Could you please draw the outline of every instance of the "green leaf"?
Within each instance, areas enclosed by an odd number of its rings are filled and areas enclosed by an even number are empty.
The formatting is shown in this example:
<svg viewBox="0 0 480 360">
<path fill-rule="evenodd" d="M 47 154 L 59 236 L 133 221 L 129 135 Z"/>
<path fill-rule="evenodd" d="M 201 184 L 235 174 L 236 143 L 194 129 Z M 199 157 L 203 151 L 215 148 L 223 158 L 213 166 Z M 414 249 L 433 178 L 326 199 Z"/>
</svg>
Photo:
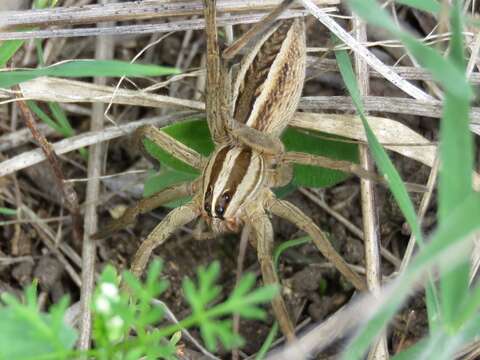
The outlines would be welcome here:
<svg viewBox="0 0 480 360">
<path fill-rule="evenodd" d="M 230 298 L 239 298 L 248 293 L 253 287 L 255 285 L 256 279 L 255 275 L 251 273 L 246 273 L 241 279 L 237 285 L 234 289 L 230 294 Z"/>
<path fill-rule="evenodd" d="M 119 284 L 119 277 L 116 268 L 110 264 L 108 264 L 102 271 L 101 275 L 100 276 L 100 283 L 111 283 L 117 285 Z"/>
<path fill-rule="evenodd" d="M 214 146 L 206 121 L 197 119 L 191 119 L 167 126 L 160 129 L 180 142 L 205 156 L 209 156 L 214 149 Z M 196 175 L 200 174 L 198 170 L 179 160 L 166 151 L 149 140 L 144 141 L 145 148 L 149 154 L 159 161 L 161 163 L 166 165 L 172 169 L 182 172 Z"/>
<path fill-rule="evenodd" d="M 358 162 L 358 145 L 344 142 L 339 137 L 337 142 L 334 137 L 329 135 L 330 140 L 316 132 L 307 132 L 288 128 L 282 137 L 287 151 L 296 151 L 325 156 L 335 159 Z M 215 148 L 213 143 L 205 120 L 194 119 L 174 124 L 161 129 L 174 138 L 205 156 L 209 156 Z M 294 164 L 294 186 L 323 187 L 331 186 L 346 179 L 349 175 L 339 171 L 312 166 Z M 198 171 L 177 159 L 147 139 L 144 144 L 148 153 L 160 162 L 177 171 L 198 175 Z"/>
<path fill-rule="evenodd" d="M 198 276 L 198 285 L 188 278 L 184 279 L 183 284 L 183 290 L 186 299 L 192 309 L 192 314 L 190 318 L 185 319 L 180 323 L 187 324 L 195 324 L 199 326 L 202 337 L 208 349 L 215 350 L 217 346 L 217 340 L 220 340 L 224 347 L 229 348 L 243 344 L 243 339 L 237 334 L 233 333 L 231 320 L 223 320 L 224 317 L 232 315 L 236 313 L 245 318 L 264 319 L 266 314 L 264 310 L 257 305 L 270 301 L 275 296 L 278 291 L 278 287 L 273 285 L 250 291 L 253 287 L 255 283 L 255 276 L 248 274 L 242 278 L 237 286 L 226 301 L 212 306 L 221 294 L 221 287 L 216 285 L 220 272 L 219 262 L 216 261 L 206 267 L 200 267 L 197 272 Z"/>
<path fill-rule="evenodd" d="M 157 76 L 175 74 L 181 72 L 177 69 L 149 64 L 141 64 L 111 60 L 73 60 L 61 64 L 48 67 L 26 70 L 16 70 L 0 72 L 0 87 L 8 88 L 19 83 L 43 76 L 72 77 L 116 77 L 127 76 L 131 77 L 148 76 Z"/>
<path fill-rule="evenodd" d="M 63 320 L 68 303 L 66 298 L 60 301 L 60 303 L 51 308 L 51 314 L 40 313 L 37 308 L 36 303 L 36 295 L 34 287 L 28 287 L 26 293 L 27 305 L 22 304 L 9 294 L 3 294 L 2 299 L 7 306 L 0 306 L 0 334 L 0 359 L 16 359 L 20 360 L 31 359 L 49 355 L 53 358 L 60 359 L 67 359 L 69 353 L 73 348 L 77 335 L 74 329 L 66 325 Z"/>
<path fill-rule="evenodd" d="M 342 138 L 338 137 L 338 141 L 336 141 L 334 136 L 327 135 L 312 131 L 307 132 L 291 128 L 287 128 L 282 137 L 282 141 L 285 146 L 287 151 L 295 151 L 309 154 L 325 156 L 337 160 L 344 160 L 358 163 L 358 145 L 347 142 L 344 142 Z M 293 184 L 297 186 L 314 187 L 329 187 L 348 178 L 351 174 L 346 174 L 340 171 L 323 168 L 314 166 L 295 164 L 294 171 Z"/>
<path fill-rule="evenodd" d="M 194 180 L 197 176 L 191 174 L 174 170 L 166 169 L 158 173 L 148 177 L 145 183 L 144 188 L 144 192 L 143 196 L 147 197 L 159 192 L 166 188 L 175 184 Z"/>
</svg>

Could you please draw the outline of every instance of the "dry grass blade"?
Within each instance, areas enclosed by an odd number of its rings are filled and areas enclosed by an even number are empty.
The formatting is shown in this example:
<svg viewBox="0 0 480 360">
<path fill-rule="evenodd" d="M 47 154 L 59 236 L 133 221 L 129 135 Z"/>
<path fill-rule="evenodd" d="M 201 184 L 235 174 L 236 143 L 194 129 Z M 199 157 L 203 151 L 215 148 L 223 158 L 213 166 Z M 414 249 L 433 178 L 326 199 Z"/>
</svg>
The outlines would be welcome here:
<svg viewBox="0 0 480 360">
<path fill-rule="evenodd" d="M 48 77 L 42 77 L 20 84 L 23 95 L 26 99 L 45 101 L 56 101 L 65 103 L 107 101 L 120 104 L 150 107 L 159 107 L 188 108 L 200 110 L 204 110 L 204 104 L 198 101 L 182 99 L 139 91 L 120 89 L 116 90 L 111 87 L 92 84 L 86 82 Z M 428 101 L 405 98 L 372 96 L 363 97 L 365 110 L 416 115 L 440 118 L 442 110 L 441 103 L 436 100 Z M 334 110 L 351 111 L 355 110 L 351 98 L 344 96 L 308 96 L 301 99 L 299 108 L 303 110 Z M 471 110 L 472 130 L 475 131 L 480 125 L 480 108 L 474 106 Z M 5 98 L 9 98 L 7 92 Z"/>
<path fill-rule="evenodd" d="M 381 143 L 388 149 L 396 152 L 402 155 L 416 160 L 431 167 L 434 161 L 436 145 L 406 126 L 398 122 L 391 119 L 371 116 L 371 126 Z M 360 118 L 354 115 L 319 114 L 313 113 L 297 113 L 290 125 L 302 129 L 310 129 L 366 142 L 366 138 Z"/>
<path fill-rule="evenodd" d="M 300 187 L 299 191 L 317 205 L 321 208 L 327 213 L 334 218 L 353 234 L 363 241 L 365 240 L 364 236 L 363 231 L 352 223 L 337 211 L 331 208 L 326 202 L 322 200 L 313 192 Z M 389 261 L 395 268 L 399 268 L 401 264 L 400 260 L 386 248 L 382 247 L 381 246 L 380 251 L 385 260 Z"/>
<path fill-rule="evenodd" d="M 3 12 L 0 15 L 0 29 L 17 28 L 36 26 L 95 24 L 99 22 L 113 21 L 139 20 L 178 17 L 187 17 L 204 14 L 201 1 L 185 1 L 157 0 L 153 1 L 148 0 L 139 2 L 127 2 L 113 3 L 101 5 L 97 4 L 84 6 L 56 7 L 32 10 Z M 217 3 L 218 11 L 233 14 L 246 11 L 253 12 L 259 12 L 268 11 L 279 4 L 282 0 L 258 0 L 254 1 L 242 0 L 222 0 Z M 338 5 L 340 0 L 315 0 L 316 5 Z"/>
<path fill-rule="evenodd" d="M 429 81 L 433 80 L 432 74 L 422 68 L 407 66 L 384 66 L 389 71 L 393 71 L 406 80 L 416 80 Z M 318 58 L 311 56 L 307 56 L 307 64 L 311 70 L 317 70 L 320 74 L 326 72 L 339 72 L 338 67 L 335 61 L 331 59 L 323 59 L 319 60 Z M 473 84 L 480 84 L 480 73 L 472 73 L 469 78 L 469 81 Z M 376 78 L 385 78 L 382 74 L 374 69 L 369 69 L 370 76 Z"/>
<path fill-rule="evenodd" d="M 0 32 L 0 40 L 10 40 L 52 38 L 78 37 L 108 35 L 122 35 L 145 34 L 159 33 L 192 30 L 204 29 L 204 19 L 192 19 L 190 20 L 173 20 L 167 23 L 153 24 L 125 25 L 111 27 L 93 28 L 95 27 L 35 30 L 31 30 L 12 32 Z M 219 26 L 227 26 L 241 24 L 248 24 L 257 23 L 265 14 L 236 14 L 238 15 L 219 16 L 217 19 Z M 304 16 L 308 14 L 305 10 L 288 10 L 279 17 L 281 19 Z M 333 12 L 338 9 L 334 7 L 322 9 L 326 12 Z"/>
<path fill-rule="evenodd" d="M 377 210 L 375 199 L 375 188 L 374 183 L 370 180 L 362 178 L 360 181 L 361 189 L 362 222 L 363 224 L 365 251 L 366 277 L 368 290 L 375 295 L 379 293 L 381 288 L 381 269 L 379 229 Z M 362 98 L 369 95 L 370 86 L 368 66 L 365 60 L 356 52 L 354 55 L 356 76 L 358 84 L 359 91 Z M 368 359 L 382 360 L 390 358 L 389 356 L 386 333 L 382 333 L 372 347 L 368 355 Z M 367 25 L 358 16 L 354 15 L 353 20 L 354 33 L 356 40 L 360 43 L 367 42 Z M 367 145 L 360 145 L 359 150 L 360 163 L 363 168 L 368 171 L 374 171 L 374 164 Z"/>
<path fill-rule="evenodd" d="M 13 148 L 23 145 L 33 140 L 33 136 L 28 128 L 23 129 L 8 133 L 4 135 L 0 136 L 0 152 L 6 151 Z M 43 134 L 44 136 L 48 136 L 56 132 L 46 124 L 38 124 L 38 128 L 39 132 Z"/>
<path fill-rule="evenodd" d="M 438 172 L 439 168 L 439 160 L 437 156 L 431 169 L 427 183 L 427 187 L 428 191 L 423 195 L 418 209 L 418 216 L 419 222 L 422 222 L 430 204 L 433 193 L 437 179 Z M 412 234 L 410 237 L 402 262 L 400 269 L 400 272 L 404 272 L 412 257 L 414 249 L 417 243 L 416 237 Z"/>
<path fill-rule="evenodd" d="M 44 100 L 54 100 L 60 102 L 89 102 L 93 101 L 118 103 L 132 105 L 162 107 L 166 105 L 184 107 L 195 110 L 205 110 L 202 102 L 177 99 L 165 96 L 142 93 L 137 91 L 119 90 L 112 100 L 113 88 L 103 87 L 80 82 L 43 78 L 22 84 L 22 90 L 26 97 Z M 436 146 L 404 125 L 391 119 L 376 117 L 372 117 L 372 127 L 382 143 L 387 145 L 386 147 L 403 155 L 419 161 L 429 166 L 433 164 Z M 362 123 L 356 116 L 307 113 L 298 113 L 291 123 L 293 127 L 309 129 L 313 128 L 318 131 L 342 136 L 366 142 Z"/>
<path fill-rule="evenodd" d="M 56 154 L 60 155 L 85 147 L 110 140 L 133 133 L 138 128 L 145 125 L 151 125 L 164 126 L 172 122 L 195 115 L 196 112 L 183 112 L 161 117 L 155 117 L 129 123 L 125 125 L 109 127 L 101 131 L 89 132 L 73 137 L 62 140 L 52 145 L 52 147 Z M 46 156 L 41 149 L 37 149 L 25 152 L 0 163 L 0 177 L 4 176 L 46 160 Z"/>
<path fill-rule="evenodd" d="M 104 154 L 104 148 L 103 143 L 97 143 L 90 147 L 88 163 L 88 181 L 86 191 L 86 199 L 84 229 L 84 236 L 82 246 L 82 282 L 80 304 L 81 304 L 80 333 L 77 348 L 87 351 L 90 347 L 92 327 L 92 316 L 90 308 L 93 296 L 95 281 L 96 243 L 91 237 L 97 230 L 98 221 L 96 200 L 99 198 L 100 190 L 100 179 L 102 168 L 102 162 Z M 112 38 L 106 37 L 100 37 L 96 39 L 95 56 L 96 59 L 103 60 L 112 58 L 114 54 L 114 42 Z M 93 113 L 90 128 L 92 132 L 98 132 L 103 130 L 104 126 L 104 104 L 100 103 L 93 103 Z M 106 78 L 96 78 L 95 83 L 100 85 L 105 84 Z M 102 5 L 107 2 L 103 0 Z"/>
<path fill-rule="evenodd" d="M 441 118 L 442 114 L 442 106 L 440 101 L 426 101 L 406 98 L 373 96 L 366 96 L 362 98 L 364 102 L 364 107 L 366 111 L 375 111 L 391 113 L 415 115 L 437 118 Z M 300 103 L 299 108 L 303 110 L 313 111 L 328 110 L 354 111 L 355 109 L 350 97 L 342 96 L 311 96 L 302 98 Z M 478 133 L 478 126 L 480 123 L 480 108 L 474 106 L 471 110 L 471 130 Z"/>
<path fill-rule="evenodd" d="M 77 81 L 45 77 L 35 79 L 21 84 L 22 93 L 26 99 L 45 101 L 55 101 L 65 103 L 88 102 L 110 102 L 120 104 L 150 107 L 187 108 L 198 110 L 204 110 L 204 104 L 198 101 L 182 99 L 139 91 L 120 89 Z M 376 111 L 425 116 L 440 118 L 442 110 L 441 103 L 435 100 L 428 101 L 404 98 L 367 96 L 364 99 L 365 110 L 370 111 Z M 302 98 L 299 105 L 299 109 L 312 111 L 331 110 L 338 110 L 351 111 L 355 109 L 349 97 L 339 96 L 316 96 Z M 472 122 L 471 127 L 473 132 L 480 134 L 480 108 L 473 107 L 471 111 Z"/>
<path fill-rule="evenodd" d="M 336 22 L 320 9 L 310 0 L 300 0 L 301 3 L 325 26 L 336 36 L 349 46 L 353 51 L 364 59 L 370 66 L 381 74 L 394 85 L 396 86 L 414 98 L 425 100 L 432 100 L 433 98 L 422 90 L 403 79 L 396 73 L 392 71 L 384 64 L 372 53 L 367 48 L 362 45 Z"/>
<path fill-rule="evenodd" d="M 381 142 L 389 149 L 432 167 L 435 155 L 436 145 L 402 124 L 390 119 L 377 117 L 372 117 L 372 126 Z M 361 141 L 366 141 L 360 118 L 353 115 L 340 115 L 305 113 L 297 113 L 291 124 L 295 127 L 309 130 L 313 128 L 317 131 L 349 138 Z M 167 123 L 156 118 L 148 120 L 140 121 L 117 127 L 109 127 L 102 133 L 88 133 L 66 139 L 54 144 L 54 148 L 57 153 L 61 154 L 99 142 L 106 141 L 129 133 L 141 125 L 148 123 Z M 0 176 L 4 176 L 37 163 L 45 159 L 39 151 L 31 151 L 22 154 L 0 163 Z M 181 113 L 176 119 L 189 116 Z"/>
<path fill-rule="evenodd" d="M 139 91 L 120 89 L 101 85 L 78 81 L 60 79 L 55 78 L 44 77 L 20 84 L 24 98 L 45 101 L 55 101 L 64 103 L 97 102 L 140 106 L 162 108 L 186 108 L 204 111 L 206 106 L 201 102 L 190 100 L 186 100 L 162 95 L 158 95 Z"/>
<path fill-rule="evenodd" d="M 29 208 L 24 206 L 21 211 L 26 215 L 26 217 L 37 231 L 41 240 L 46 246 L 57 258 L 61 262 L 65 269 L 65 270 L 75 284 L 79 287 L 81 286 L 81 279 L 77 272 L 68 260 L 64 253 L 77 265 L 76 253 L 64 243 L 59 246 L 56 243 L 54 235 L 44 220 L 37 215 L 34 211 Z"/>
</svg>

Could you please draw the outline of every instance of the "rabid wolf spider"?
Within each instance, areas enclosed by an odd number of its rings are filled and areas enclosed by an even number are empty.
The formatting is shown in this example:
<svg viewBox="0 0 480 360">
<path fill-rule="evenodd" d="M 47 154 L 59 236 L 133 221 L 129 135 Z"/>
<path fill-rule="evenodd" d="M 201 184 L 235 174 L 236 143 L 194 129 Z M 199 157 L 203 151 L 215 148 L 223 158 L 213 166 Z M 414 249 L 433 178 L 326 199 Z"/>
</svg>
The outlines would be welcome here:
<svg viewBox="0 0 480 360">
<path fill-rule="evenodd" d="M 241 62 L 234 81 L 230 82 L 230 76 L 226 62 L 220 55 L 217 34 L 215 0 L 204 0 L 204 13 L 206 21 L 207 51 L 207 86 L 206 109 L 208 125 L 215 144 L 214 152 L 206 158 L 154 127 L 140 128 L 136 136 L 151 140 L 179 159 L 202 172 L 201 177 L 195 181 L 174 186 L 141 201 L 102 231 L 98 237 L 104 236 L 133 222 L 138 214 L 147 212 L 163 204 L 189 195 L 194 196 L 190 202 L 173 210 L 158 224 L 141 245 L 134 258 L 131 269 L 138 277 L 142 274 L 154 249 L 163 243 L 175 230 L 199 217 L 203 218 L 215 233 L 237 232 L 247 223 L 252 229 L 252 243 L 256 246 L 264 284 L 278 283 L 272 255 L 273 231 L 269 216 L 273 214 L 291 222 L 310 235 L 319 251 L 358 289 L 365 290 L 365 281 L 352 270 L 337 252 L 317 225 L 297 207 L 286 201 L 277 199 L 271 189 L 288 184 L 292 177 L 292 162 L 311 164 L 315 160 L 313 155 L 286 152 L 279 138 L 293 116 L 300 98 L 305 76 L 306 43 L 304 20 L 300 18 L 277 21 L 272 19 L 293 1 L 285 1 L 267 17 L 260 32 L 260 37 Z M 273 309 L 283 332 L 289 340 L 294 337 L 294 327 L 282 297 L 278 295 L 272 302 Z"/>
</svg>

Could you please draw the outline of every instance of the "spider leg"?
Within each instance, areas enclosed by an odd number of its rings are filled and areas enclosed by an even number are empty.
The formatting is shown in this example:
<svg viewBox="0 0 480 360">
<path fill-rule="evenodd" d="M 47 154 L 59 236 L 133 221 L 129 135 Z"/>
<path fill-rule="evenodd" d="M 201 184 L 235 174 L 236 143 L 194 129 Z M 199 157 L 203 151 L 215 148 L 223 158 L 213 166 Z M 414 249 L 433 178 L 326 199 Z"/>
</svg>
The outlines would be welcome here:
<svg viewBox="0 0 480 360">
<path fill-rule="evenodd" d="M 285 163 L 281 162 L 276 168 L 267 170 L 269 175 L 268 176 L 268 187 L 272 188 L 281 187 L 285 186 L 289 184 L 293 177 L 293 168 L 292 164 Z"/>
<path fill-rule="evenodd" d="M 300 152 L 286 152 L 281 160 L 285 163 L 296 163 L 306 165 L 312 165 L 337 170 L 353 174 L 359 177 L 379 183 L 385 186 L 388 186 L 386 179 L 376 173 L 366 170 L 358 164 L 352 162 L 341 160 L 335 160 L 324 156 L 308 154 Z M 407 189 L 412 192 L 424 192 L 427 190 L 425 186 L 418 184 L 407 183 Z"/>
<path fill-rule="evenodd" d="M 165 242 L 174 231 L 180 227 L 190 222 L 199 216 L 199 212 L 198 205 L 193 201 L 185 205 L 177 208 L 173 210 L 161 221 L 141 244 L 134 257 L 131 267 L 131 271 L 135 276 L 140 277 L 142 274 L 154 249 Z"/>
<path fill-rule="evenodd" d="M 259 214 L 258 210 L 248 214 L 248 221 L 252 227 L 255 238 L 256 238 L 258 259 L 260 263 L 264 285 L 276 284 L 280 284 L 279 283 L 272 255 L 273 251 L 273 231 L 271 223 L 267 216 L 263 211 Z M 278 294 L 272 301 L 273 310 L 282 331 L 289 341 L 295 340 L 294 327 L 287 310 L 287 307 L 281 294 Z"/>
<path fill-rule="evenodd" d="M 283 144 L 279 138 L 253 128 L 238 122 L 235 122 L 234 129 L 230 130 L 232 137 L 236 139 L 243 144 L 261 153 L 269 155 L 276 155 L 284 153 L 284 148 Z"/>
<path fill-rule="evenodd" d="M 120 218 L 111 222 L 104 228 L 93 235 L 93 239 L 100 239 L 108 236 L 115 232 L 135 223 L 137 216 L 140 214 L 148 213 L 154 209 L 159 207 L 164 204 L 193 194 L 195 183 L 187 182 L 168 187 L 160 192 L 139 201 L 132 207 L 128 208 Z"/>
<path fill-rule="evenodd" d="M 216 0 L 203 0 L 207 42 L 207 77 L 206 86 L 208 95 L 206 98 L 206 108 L 207 120 L 212 137 L 215 143 L 223 143 L 228 141 L 228 135 L 226 130 L 226 126 L 230 120 L 230 76 L 225 62 L 220 57 L 216 19 Z"/>
<path fill-rule="evenodd" d="M 315 223 L 297 207 L 289 202 L 277 199 L 272 193 L 267 203 L 267 208 L 274 214 L 294 224 L 299 228 L 309 234 L 312 238 L 315 245 L 327 260 L 331 262 L 346 279 L 358 290 L 367 290 L 365 280 L 352 270 L 345 261 L 338 253 L 331 244 L 325 235 Z"/>
<path fill-rule="evenodd" d="M 133 138 L 134 146 L 138 148 L 147 159 L 152 159 L 152 158 L 143 145 L 143 141 L 146 139 L 150 140 L 175 157 L 194 168 L 198 169 L 202 169 L 206 163 L 206 159 L 200 154 L 189 147 L 178 141 L 166 133 L 151 125 L 147 125 L 139 128 L 135 131 Z"/>
</svg>

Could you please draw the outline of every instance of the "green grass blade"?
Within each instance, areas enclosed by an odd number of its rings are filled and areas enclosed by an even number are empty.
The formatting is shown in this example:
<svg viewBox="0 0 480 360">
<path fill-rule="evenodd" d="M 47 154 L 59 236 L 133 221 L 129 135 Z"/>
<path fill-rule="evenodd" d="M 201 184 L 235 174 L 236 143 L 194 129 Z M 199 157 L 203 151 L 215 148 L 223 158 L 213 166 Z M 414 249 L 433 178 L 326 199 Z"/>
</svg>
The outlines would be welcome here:
<svg viewBox="0 0 480 360">
<path fill-rule="evenodd" d="M 426 338 L 394 357 L 392 360 L 428 359 L 443 360 L 448 360 L 456 358 L 455 353 L 475 338 L 479 334 L 480 330 L 479 325 L 480 315 L 476 314 L 472 314 L 470 318 L 466 320 L 463 326 L 454 333 L 447 333 L 441 329 L 430 335 Z"/>
<path fill-rule="evenodd" d="M 395 0 L 395 3 L 406 5 L 417 9 L 422 11 L 429 12 L 435 14 L 439 13 L 441 9 L 441 6 L 437 1 L 433 0 Z"/>
<path fill-rule="evenodd" d="M 0 68 L 4 67 L 10 58 L 20 49 L 24 42 L 23 40 L 12 40 L 8 41 L 4 41 L 4 42 L 0 44 Z"/>
<path fill-rule="evenodd" d="M 410 52 L 414 56 L 421 66 L 427 68 L 431 73 L 435 81 L 439 83 L 453 95 L 462 98 L 472 98 L 472 92 L 466 81 L 464 74 L 458 67 L 452 65 L 451 60 L 444 57 L 433 49 L 416 40 L 413 36 L 397 27 L 395 21 L 390 17 L 386 11 L 379 7 L 375 0 L 349 0 L 349 4 L 353 11 L 360 16 L 370 24 L 384 28 L 400 39 Z"/>
<path fill-rule="evenodd" d="M 422 233 L 413 204 L 410 198 L 404 183 L 388 156 L 386 152 L 379 142 L 369 125 L 363 109 L 363 105 L 351 62 L 347 52 L 344 50 L 335 52 L 341 74 L 350 94 L 364 126 L 370 150 L 375 161 L 381 173 L 385 178 L 394 197 L 399 207 L 406 219 L 420 247 L 424 245 Z M 426 289 L 426 294 L 427 310 L 431 326 L 436 326 L 437 321 L 439 321 L 439 301 L 434 283 L 429 279 Z"/>
<path fill-rule="evenodd" d="M 4 207 L 0 207 L 0 215 L 9 216 L 15 216 L 17 214 L 17 210 L 15 209 L 8 208 Z"/>
<path fill-rule="evenodd" d="M 271 347 L 276 336 L 278 332 L 278 322 L 275 322 L 269 332 L 267 337 L 256 355 L 255 360 L 263 360 L 265 357 L 268 351 Z"/>
<path fill-rule="evenodd" d="M 464 302 L 458 307 L 459 311 L 457 315 L 455 327 L 459 327 L 473 317 L 477 313 L 480 306 L 480 284 L 477 284 L 471 291 L 469 295 L 464 298 Z"/>
<path fill-rule="evenodd" d="M 440 157 L 442 166 L 439 175 L 438 203 L 439 203 L 438 215 L 440 223 L 446 220 L 450 215 L 451 210 L 461 204 L 472 191 L 472 181 L 471 176 L 474 162 L 473 153 L 473 140 L 469 128 L 469 98 L 456 96 L 446 87 L 442 119 L 440 126 Z M 456 270 L 442 275 L 440 282 L 444 320 L 447 325 L 453 324 L 457 321 L 458 309 L 468 295 L 469 275 L 470 270 L 469 257 L 465 257 L 463 266 L 459 266 Z M 452 35 L 450 43 L 449 59 L 451 63 L 450 67 L 455 67 L 462 72 L 462 76 L 458 81 L 469 89 L 465 74 L 464 45 L 462 35 L 463 28 L 460 1 L 454 1 L 450 17 Z"/>
<path fill-rule="evenodd" d="M 7 88 L 19 83 L 42 76 L 73 77 L 115 77 L 128 76 L 132 77 L 147 76 L 156 76 L 176 74 L 180 73 L 179 69 L 148 64 L 141 64 L 112 60 L 74 60 L 60 64 L 48 67 L 26 70 L 17 70 L 2 72 L 0 74 L 0 87 Z"/>
<path fill-rule="evenodd" d="M 400 176 L 370 127 L 364 113 L 362 101 L 357 85 L 351 62 L 347 52 L 343 50 L 335 52 L 338 65 L 345 84 L 350 94 L 364 126 L 369 146 L 372 154 L 382 175 L 386 178 L 390 189 L 411 228 L 413 233 L 419 241 L 422 241 L 422 236 L 414 207 L 409 196 L 406 188 Z"/>
<path fill-rule="evenodd" d="M 438 261 L 444 259 L 449 255 L 453 253 L 458 253 L 459 246 L 467 244 L 472 240 L 469 237 L 474 231 L 480 228 L 480 224 L 478 220 L 478 215 L 480 212 L 480 193 L 472 193 L 462 204 L 452 211 L 451 215 L 436 231 L 429 242 L 421 249 L 408 268 L 397 280 L 394 290 L 389 294 L 376 313 L 360 330 L 358 336 L 348 345 L 342 358 L 348 360 L 360 359 L 367 350 L 369 346 L 385 325 L 394 315 L 403 302 L 407 297 L 413 284 L 417 281 L 419 276 L 427 271 L 434 269 Z M 467 251 L 468 246 L 460 247 L 463 252 Z M 451 243 L 449 239 L 455 239 L 457 243 Z"/>
<path fill-rule="evenodd" d="M 65 113 L 58 103 L 54 102 L 49 102 L 48 105 L 49 108 L 58 125 L 62 128 L 62 132 L 64 136 L 69 137 L 75 135 L 75 131 L 72 127 Z"/>
<path fill-rule="evenodd" d="M 433 49 L 421 43 L 404 31 L 395 26 L 395 22 L 372 0 L 349 0 L 353 10 L 369 22 L 387 29 L 400 39 L 421 65 L 431 72 L 435 80 L 441 84 L 445 92 L 445 98 L 441 128 L 440 155 L 442 166 L 439 181 L 439 215 L 440 222 L 449 216 L 450 211 L 471 191 L 472 147 L 471 135 L 468 129 L 468 121 L 469 102 L 472 97 L 472 90 L 466 79 L 464 71 L 461 12 L 459 1 L 455 1 L 451 13 L 452 39 L 450 56 L 445 58 Z M 449 323 L 454 321 L 456 306 L 466 294 L 468 274 L 468 266 L 465 258 L 465 264 L 456 271 L 448 275 L 441 281 L 443 310 L 446 311 L 444 319 Z"/>
<path fill-rule="evenodd" d="M 27 104 L 30 109 L 38 118 L 50 127 L 63 136 L 68 136 L 64 133 L 64 129 L 59 125 L 48 115 L 38 106 L 36 102 L 29 100 L 27 100 Z"/>
<path fill-rule="evenodd" d="M 449 59 L 454 63 L 463 74 L 466 69 L 465 53 L 464 48 L 463 33 L 463 26 L 462 15 L 461 2 L 457 0 L 454 0 L 450 15 L 451 34 Z M 462 81 L 467 82 L 467 80 L 465 79 Z"/>
<path fill-rule="evenodd" d="M 299 238 L 286 241 L 279 245 L 275 250 L 273 255 L 274 259 L 275 268 L 278 268 L 278 265 L 279 259 L 283 252 L 293 247 L 299 246 L 307 243 L 311 242 L 311 238 L 309 236 L 305 236 Z"/>
<path fill-rule="evenodd" d="M 396 360 L 425 359 L 436 359 L 434 360 L 450 359 L 451 354 L 445 346 L 448 338 L 444 331 L 441 330 L 434 333 L 423 339 L 413 346 L 399 354 L 392 359 Z"/>
</svg>

